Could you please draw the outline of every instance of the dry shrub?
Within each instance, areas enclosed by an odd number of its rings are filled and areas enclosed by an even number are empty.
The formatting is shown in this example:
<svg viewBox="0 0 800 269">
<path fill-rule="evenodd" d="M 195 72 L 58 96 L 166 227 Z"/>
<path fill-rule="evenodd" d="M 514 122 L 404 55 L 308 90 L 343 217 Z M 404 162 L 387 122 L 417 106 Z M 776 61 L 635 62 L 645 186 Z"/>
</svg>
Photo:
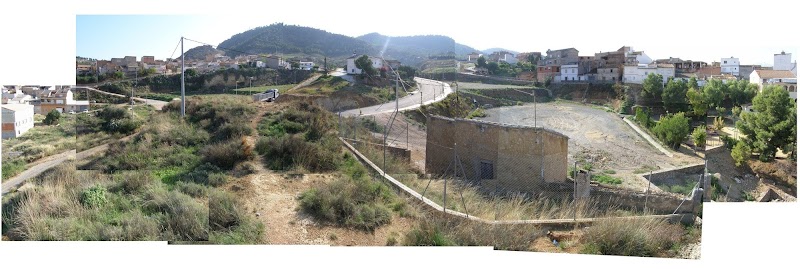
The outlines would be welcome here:
<svg viewBox="0 0 800 269">
<path fill-rule="evenodd" d="M 653 218 L 627 218 L 623 219 L 605 219 L 595 222 L 591 227 L 587 228 L 580 241 L 584 244 L 582 252 L 596 254 L 635 256 L 656 256 L 672 248 L 675 244 L 679 243 L 684 233 L 682 226 L 678 224 L 670 224 L 666 220 Z"/>
</svg>

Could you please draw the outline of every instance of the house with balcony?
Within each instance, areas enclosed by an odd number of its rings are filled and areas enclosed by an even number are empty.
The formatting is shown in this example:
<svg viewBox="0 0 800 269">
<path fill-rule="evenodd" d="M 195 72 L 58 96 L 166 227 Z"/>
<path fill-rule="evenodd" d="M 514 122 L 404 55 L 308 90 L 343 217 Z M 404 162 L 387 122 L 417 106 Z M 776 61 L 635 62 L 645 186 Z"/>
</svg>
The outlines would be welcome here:
<svg viewBox="0 0 800 269">
<path fill-rule="evenodd" d="M 789 92 L 790 97 L 796 100 L 797 98 L 797 76 L 789 70 L 756 70 L 751 73 L 750 78 L 750 83 L 758 84 L 759 92 L 763 89 L 765 85 L 779 85 L 783 87 Z"/>
</svg>

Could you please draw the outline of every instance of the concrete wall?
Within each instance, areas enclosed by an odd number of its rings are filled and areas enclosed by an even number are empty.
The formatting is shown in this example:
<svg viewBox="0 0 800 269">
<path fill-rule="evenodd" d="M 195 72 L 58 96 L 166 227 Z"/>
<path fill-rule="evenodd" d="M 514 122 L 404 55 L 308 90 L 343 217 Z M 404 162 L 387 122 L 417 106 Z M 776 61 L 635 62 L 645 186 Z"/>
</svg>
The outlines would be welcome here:
<svg viewBox="0 0 800 269">
<path fill-rule="evenodd" d="M 411 163 L 411 152 L 409 149 L 391 146 L 387 146 L 386 149 L 388 154 L 390 154 L 395 157 L 399 158 L 407 163 Z M 365 143 L 375 149 L 383 151 L 383 144 L 370 143 L 360 140 L 356 140 L 344 138 L 343 139 L 355 146 L 360 146 L 360 144 Z"/>
<path fill-rule="evenodd" d="M 703 163 L 699 163 L 670 169 L 662 169 L 657 171 L 653 171 L 652 176 L 648 173 L 639 175 L 636 176 L 645 182 L 649 181 L 656 185 L 667 185 L 671 186 L 681 184 L 679 185 L 684 185 L 684 178 L 691 176 L 696 180 L 696 176 L 702 175 L 704 171 L 705 166 Z"/>
<path fill-rule="evenodd" d="M 621 209 L 637 211 L 642 212 L 646 208 L 654 214 L 672 214 L 677 209 L 677 213 L 692 213 L 698 203 L 694 203 L 690 198 L 683 198 L 679 196 L 666 193 L 652 193 L 638 192 L 599 185 L 593 185 L 591 191 L 591 197 L 604 205 L 615 206 Z"/>
<path fill-rule="evenodd" d="M 561 183 L 567 180 L 567 147 L 568 137 L 548 129 L 500 124 L 473 120 L 455 119 L 432 116 L 427 120 L 426 173 L 438 175 L 453 175 L 454 160 L 457 156 L 460 166 L 456 166 L 458 175 L 484 188 L 531 193 L 544 192 L 543 185 L 547 183 Z M 482 163 L 490 164 L 493 169 L 493 179 L 481 179 L 481 169 Z"/>
</svg>

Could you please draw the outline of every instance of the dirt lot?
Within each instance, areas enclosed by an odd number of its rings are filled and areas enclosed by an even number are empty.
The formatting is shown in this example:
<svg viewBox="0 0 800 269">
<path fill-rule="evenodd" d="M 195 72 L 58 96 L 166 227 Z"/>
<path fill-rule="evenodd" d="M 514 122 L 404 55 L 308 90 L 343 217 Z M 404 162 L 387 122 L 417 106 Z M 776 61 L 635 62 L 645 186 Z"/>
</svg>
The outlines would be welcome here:
<svg viewBox="0 0 800 269">
<path fill-rule="evenodd" d="M 701 158 L 692 155 L 691 151 L 684 149 L 673 153 L 674 157 L 670 158 L 657 150 L 640 136 L 615 114 L 596 108 L 568 102 L 550 102 L 536 105 L 536 125 L 551 129 L 561 133 L 569 137 L 569 151 L 568 160 L 571 165 L 576 161 L 585 160 L 592 162 L 594 171 L 613 170 L 617 173 L 613 176 L 623 178 L 622 186 L 637 189 L 643 189 L 645 184 L 633 177 L 633 172 L 645 166 L 655 167 L 659 169 L 676 167 L 689 164 L 702 162 Z M 494 108 L 487 111 L 488 116 L 482 120 L 520 125 L 534 125 L 534 104 L 521 106 Z"/>
</svg>

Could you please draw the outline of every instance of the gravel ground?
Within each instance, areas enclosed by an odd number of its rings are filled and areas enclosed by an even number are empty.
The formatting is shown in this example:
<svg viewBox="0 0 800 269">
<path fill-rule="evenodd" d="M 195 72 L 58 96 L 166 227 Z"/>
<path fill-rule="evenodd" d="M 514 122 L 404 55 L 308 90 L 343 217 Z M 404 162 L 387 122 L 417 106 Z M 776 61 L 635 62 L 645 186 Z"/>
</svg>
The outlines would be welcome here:
<svg viewBox="0 0 800 269">
<path fill-rule="evenodd" d="M 623 187 L 638 189 L 645 187 L 643 183 L 633 177 L 633 171 L 646 165 L 661 168 L 670 168 L 703 161 L 698 157 L 690 156 L 681 152 L 675 152 L 672 158 L 664 155 L 648 143 L 626 124 L 617 114 L 593 107 L 567 102 L 555 102 L 551 103 L 536 104 L 536 115 L 534 119 L 534 104 L 528 104 L 521 106 L 495 108 L 487 110 L 488 116 L 482 120 L 502 123 L 533 126 L 535 120 L 537 126 L 543 126 L 568 136 L 569 140 L 568 145 L 569 149 L 568 160 L 570 164 L 580 160 L 591 160 L 595 171 L 612 170 L 616 172 L 614 176 L 623 178 Z"/>
</svg>

